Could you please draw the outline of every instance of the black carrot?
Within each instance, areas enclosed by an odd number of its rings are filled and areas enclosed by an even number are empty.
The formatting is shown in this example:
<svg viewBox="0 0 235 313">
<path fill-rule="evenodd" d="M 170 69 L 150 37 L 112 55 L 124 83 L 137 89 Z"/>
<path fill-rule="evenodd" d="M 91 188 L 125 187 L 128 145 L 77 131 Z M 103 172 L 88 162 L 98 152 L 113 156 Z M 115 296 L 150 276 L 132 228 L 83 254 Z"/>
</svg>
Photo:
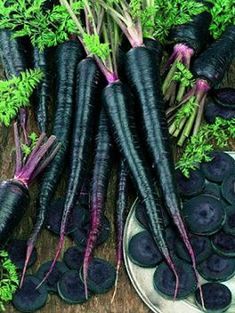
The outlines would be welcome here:
<svg viewBox="0 0 235 313">
<path fill-rule="evenodd" d="M 76 92 L 75 107 L 73 131 L 72 138 L 70 155 L 71 161 L 69 172 L 69 179 L 66 192 L 65 202 L 60 231 L 60 237 L 54 260 L 49 271 L 42 281 L 40 285 L 47 279 L 61 253 L 64 243 L 67 221 L 72 208 L 75 204 L 77 195 L 80 193 L 88 168 L 89 162 L 89 155 L 90 155 L 93 142 L 96 123 L 96 118 L 99 111 L 99 103 L 100 101 L 99 96 L 101 92 L 101 73 L 94 59 L 89 56 L 78 64 L 76 74 Z"/>
<path fill-rule="evenodd" d="M 168 72 L 165 78 L 163 85 L 163 93 L 165 97 L 165 100 L 169 101 L 172 106 L 175 101 L 180 102 L 187 86 L 181 82 L 178 83 L 174 78 L 175 75 L 178 69 L 179 63 L 184 66 L 186 70 L 190 68 L 192 58 L 197 55 L 205 48 L 208 43 L 210 39 L 210 35 L 209 28 L 211 21 L 211 14 L 207 11 L 203 12 L 194 16 L 191 21 L 182 25 L 178 25 L 172 28 L 169 34 L 169 42 L 174 44 L 173 51 L 170 57 L 165 66 L 165 71 L 168 70 Z"/>
<path fill-rule="evenodd" d="M 177 116 L 181 117 L 181 113 L 188 109 L 191 115 L 185 115 L 185 122 L 179 125 L 178 126 L 180 134 L 178 145 L 182 145 L 191 134 L 196 135 L 200 126 L 202 119 L 204 108 L 206 98 L 209 90 L 217 85 L 221 82 L 235 55 L 235 25 L 228 27 L 224 32 L 219 39 L 214 42 L 202 53 L 199 56 L 192 65 L 192 71 L 196 79 L 196 80 L 193 86 L 185 95 L 179 105 L 181 106 L 176 114 L 175 120 L 171 127 L 177 128 Z"/>
<path fill-rule="evenodd" d="M 25 52 L 23 46 L 21 39 L 16 39 L 12 38 L 12 32 L 8 30 L 0 30 L 0 54 L 4 69 L 6 73 L 6 76 L 9 78 L 13 76 L 19 76 L 19 74 L 27 69 L 27 64 Z"/>
<path fill-rule="evenodd" d="M 92 179 L 91 194 L 90 196 L 91 224 L 89 232 L 84 255 L 83 268 L 83 277 L 84 281 L 85 289 L 87 289 L 87 282 L 88 268 L 90 264 L 92 253 L 101 229 L 101 222 L 105 207 L 105 203 L 107 195 L 108 184 L 111 170 L 112 162 L 112 147 L 111 138 L 109 132 L 108 123 L 106 114 L 102 109 L 99 119 L 98 132 L 96 140 L 96 146 Z"/>
<path fill-rule="evenodd" d="M 0 30 L 0 54 L 1 60 L 3 64 L 4 70 L 7 78 L 11 78 L 13 76 L 18 76 L 24 71 L 28 68 L 27 59 L 26 55 L 21 38 L 12 38 L 13 34 L 10 30 Z M 27 114 L 25 109 L 21 108 L 19 111 L 19 121 L 21 126 L 26 140 L 27 137 L 26 125 L 27 121 Z"/>
<path fill-rule="evenodd" d="M 123 258 L 123 238 L 125 219 L 127 210 L 128 200 L 128 169 L 126 163 L 122 158 L 119 163 L 118 174 L 118 184 L 117 193 L 116 198 L 117 196 L 115 215 L 116 242 L 116 276 L 115 289 L 113 294 L 112 301 L 114 300 L 117 288 L 117 287 L 119 272 Z"/>
<path fill-rule="evenodd" d="M 52 134 L 56 136 L 58 141 L 61 143 L 61 147 L 53 162 L 44 174 L 40 185 L 40 189 L 37 204 L 37 212 L 36 223 L 28 240 L 27 245 L 28 246 L 26 256 L 25 264 L 21 281 L 21 286 L 22 284 L 29 259 L 38 236 L 44 222 L 47 209 L 50 202 L 54 194 L 57 184 L 62 173 L 65 159 L 68 147 L 71 130 L 72 118 L 72 113 L 74 102 L 75 76 L 76 66 L 83 56 L 83 49 L 80 43 L 74 40 L 70 40 L 58 46 L 56 53 L 56 85 L 56 108 Z"/>
<path fill-rule="evenodd" d="M 191 256 L 194 268 L 196 269 L 195 257 L 190 243 L 184 223 L 181 216 L 181 205 L 179 196 L 177 191 L 175 178 L 173 157 L 170 145 L 170 140 L 168 132 L 168 127 L 164 110 L 164 104 L 160 82 L 160 66 L 156 64 L 156 55 L 146 47 L 135 47 L 130 50 L 126 56 L 125 70 L 128 81 L 136 98 L 138 107 L 140 108 L 141 112 L 142 123 L 145 134 L 146 145 L 150 153 L 156 175 L 160 182 L 159 186 L 165 205 L 178 229 L 181 236 Z"/>
<path fill-rule="evenodd" d="M 0 229 L 0 244 L 4 245 L 6 240 L 12 235 L 14 229 L 19 223 L 29 203 L 30 198 L 28 190 L 29 186 L 35 178 L 48 164 L 54 157 L 59 149 L 59 145 L 54 145 L 56 138 L 52 135 L 46 142 L 46 137 L 43 133 L 39 138 L 37 144 L 31 153 L 27 158 L 23 157 L 17 124 L 15 122 L 14 128 L 16 151 L 16 162 L 15 173 L 13 179 L 9 179 L 0 183 L 0 216 L 1 220 Z"/>
<path fill-rule="evenodd" d="M 176 278 L 176 282 L 175 297 L 176 297 L 178 290 L 178 277 L 167 246 L 162 225 L 161 210 L 154 186 L 154 182 L 144 160 L 140 146 L 140 142 L 136 137 L 136 129 L 131 109 L 133 106 L 133 100 L 127 87 L 120 81 L 117 80 L 113 82 L 109 82 L 109 84 L 103 91 L 102 101 L 109 118 L 113 132 L 114 138 L 122 154 L 126 161 L 139 194 L 145 205 L 150 222 L 150 225 L 154 238 L 158 245 L 161 252 L 174 273 Z"/>
<path fill-rule="evenodd" d="M 144 46 L 141 22 L 137 16 L 133 18 L 128 10 L 128 5 L 123 4 L 123 6 L 115 5 L 115 9 L 107 5 L 102 3 L 116 21 L 128 39 L 133 48 L 128 51 L 126 55 L 124 69 L 129 86 L 130 86 L 136 101 L 136 105 L 141 112 L 142 128 L 145 135 L 143 140 L 149 152 L 154 167 L 155 177 L 160 182 L 159 187 L 165 206 L 173 220 L 186 247 L 191 257 L 192 263 L 195 273 L 198 277 L 196 266 L 195 257 L 181 214 L 181 204 L 176 185 L 173 157 L 170 145 L 170 141 L 167 122 L 164 109 L 164 104 L 160 81 L 160 64 L 157 64 L 156 52 Z M 131 20 L 132 22 L 131 27 L 129 27 Z"/>
<path fill-rule="evenodd" d="M 42 132 L 46 132 L 47 130 L 47 114 L 48 106 L 50 99 L 50 81 L 48 65 L 48 50 L 40 51 L 37 47 L 33 47 L 33 64 L 34 68 L 39 69 L 44 73 L 42 82 L 38 85 L 35 91 L 35 95 L 34 99 L 35 105 L 35 115 L 38 127 L 41 133 Z"/>
</svg>

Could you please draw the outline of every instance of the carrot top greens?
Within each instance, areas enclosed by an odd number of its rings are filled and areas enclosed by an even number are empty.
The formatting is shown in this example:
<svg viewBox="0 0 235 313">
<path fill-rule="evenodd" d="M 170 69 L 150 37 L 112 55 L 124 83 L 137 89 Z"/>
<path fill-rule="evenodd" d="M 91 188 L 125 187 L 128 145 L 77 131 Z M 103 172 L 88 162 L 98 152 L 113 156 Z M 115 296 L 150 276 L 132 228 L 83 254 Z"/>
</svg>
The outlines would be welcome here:
<svg viewBox="0 0 235 313">
<path fill-rule="evenodd" d="M 29 36 L 33 45 L 37 46 L 41 51 L 46 47 L 55 46 L 67 40 L 71 34 L 77 33 L 77 27 L 64 6 L 56 5 L 50 10 L 44 10 L 44 7 L 46 0 L 37 0 L 33 1 L 29 0 L 0 0 L 0 29 L 7 29 L 14 30 L 13 37 L 18 37 Z M 71 6 L 75 14 L 79 14 L 81 10 L 84 6 L 83 1 L 76 1 Z"/>
<path fill-rule="evenodd" d="M 155 13 L 155 22 L 154 37 L 162 43 L 166 41 L 170 30 L 175 26 L 180 25 L 187 23 L 191 21 L 193 17 L 207 10 L 207 8 L 202 2 L 198 2 L 194 0 L 172 0 L 168 1 L 156 0 L 154 1 Z"/>
<path fill-rule="evenodd" d="M 210 31 L 212 35 L 215 39 L 218 39 L 229 25 L 234 25 L 235 23 L 235 8 L 234 1 L 230 0 L 208 0 L 206 1 L 210 3 L 213 5 L 211 9 L 210 8 L 210 12 L 212 16 L 212 22 L 210 26 Z"/>
<path fill-rule="evenodd" d="M 34 89 L 41 80 L 44 74 L 38 69 L 34 70 L 29 70 L 21 73 L 18 77 L 14 77 L 9 80 L 0 81 L 0 123 L 4 124 L 5 126 L 9 126 L 11 122 L 16 116 L 20 108 L 25 107 L 29 105 L 29 99 L 32 94 Z"/>
<path fill-rule="evenodd" d="M 4 305 L 8 302 L 12 300 L 13 295 L 17 288 L 19 284 L 19 280 L 16 269 L 15 265 L 10 260 L 7 252 L 1 249 L 0 254 L 0 311 L 5 311 Z"/>
<path fill-rule="evenodd" d="M 199 129 L 198 133 L 192 136 L 183 153 L 180 159 L 177 164 L 177 169 L 178 167 L 187 178 L 188 178 L 190 170 L 194 170 L 198 167 L 201 162 L 206 161 L 210 161 L 211 159 L 209 155 L 215 148 L 215 146 L 220 149 L 227 147 L 229 139 L 235 139 L 235 118 L 228 120 L 219 117 L 218 116 L 213 124 L 203 124 Z"/>
<path fill-rule="evenodd" d="M 24 143 L 26 144 L 21 144 L 21 146 L 22 152 L 25 157 L 28 157 L 31 153 L 35 147 L 37 143 L 39 137 L 38 136 L 35 132 L 31 132 L 33 133 L 30 133 L 28 137 L 29 141 L 29 143 L 28 144 Z"/>
</svg>

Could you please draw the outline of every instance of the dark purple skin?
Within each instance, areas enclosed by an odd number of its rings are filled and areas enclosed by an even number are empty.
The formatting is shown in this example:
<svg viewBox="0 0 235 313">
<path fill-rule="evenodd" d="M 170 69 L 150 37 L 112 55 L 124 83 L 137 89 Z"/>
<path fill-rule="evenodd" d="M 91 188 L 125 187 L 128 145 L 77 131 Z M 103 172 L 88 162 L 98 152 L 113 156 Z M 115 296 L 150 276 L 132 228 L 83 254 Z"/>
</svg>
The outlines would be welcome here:
<svg viewBox="0 0 235 313">
<path fill-rule="evenodd" d="M 69 40 L 59 45 L 56 49 L 56 94 L 55 109 L 52 133 L 54 134 L 61 145 L 60 149 L 54 160 L 45 172 L 40 183 L 40 189 L 37 204 L 37 212 L 36 221 L 28 240 L 28 247 L 27 256 L 29 257 L 32 250 L 36 242 L 41 229 L 44 223 L 47 209 L 56 189 L 57 184 L 62 173 L 65 162 L 66 153 L 69 145 L 71 125 L 72 125 L 72 112 L 74 95 L 75 79 L 75 72 L 77 63 L 83 58 L 84 53 L 83 48 L 80 42 L 76 40 Z"/>
<path fill-rule="evenodd" d="M 215 102 L 220 106 L 224 108 L 231 109 L 235 109 L 235 88 L 231 88 L 227 87 L 229 88 L 224 88 L 216 89 L 212 91 L 212 97 Z"/>
<path fill-rule="evenodd" d="M 24 183 L 15 179 L 3 181 L 0 184 L 0 221 L 1 219 L 0 228 L 0 245 L 4 245 L 6 241 L 12 234 L 13 230 L 20 222 L 25 212 L 25 211 L 29 204 L 30 200 L 28 189 Z"/>
<path fill-rule="evenodd" d="M 83 278 L 85 287 L 85 291 L 87 295 L 87 277 L 88 269 L 93 251 L 101 229 L 102 216 L 104 212 L 107 195 L 108 185 L 111 171 L 112 161 L 112 144 L 111 137 L 109 131 L 108 122 L 106 114 L 103 109 L 101 111 L 99 119 L 98 131 L 96 141 L 96 145 L 94 161 L 92 177 L 91 191 L 90 210 L 90 227 L 88 235 L 84 257 L 83 268 Z"/>
<path fill-rule="evenodd" d="M 27 247 L 27 242 L 26 240 L 12 239 L 9 243 L 7 249 L 9 256 L 9 257 L 16 267 L 18 269 L 23 269 L 25 258 Z M 36 248 L 34 248 L 28 264 L 28 267 L 32 266 L 36 261 L 37 257 L 37 253 Z"/>
<path fill-rule="evenodd" d="M 202 50 L 207 44 L 210 37 L 209 28 L 211 21 L 211 14 L 205 11 L 193 17 L 191 21 L 185 24 L 176 26 L 171 30 L 169 36 L 168 40 L 176 45 L 177 44 L 183 44 L 188 47 L 194 50 L 194 53 L 197 54 L 202 51 Z"/>
<path fill-rule="evenodd" d="M 201 169 L 207 179 L 214 182 L 219 183 L 220 183 L 224 180 L 225 176 L 229 175 L 231 173 L 235 172 L 235 162 L 233 158 L 228 154 L 221 151 L 212 151 L 214 152 L 210 153 L 211 161 L 201 163 Z"/>
<path fill-rule="evenodd" d="M 204 305 L 205 309 L 211 312 L 224 312 L 230 307 L 232 300 L 232 294 L 229 288 L 223 284 L 217 283 L 207 283 L 203 285 L 202 286 L 202 290 L 204 302 Z M 201 308 L 202 304 L 199 289 L 197 289 L 195 293 L 195 298 L 197 303 Z"/>
<path fill-rule="evenodd" d="M 19 76 L 19 74 L 27 69 L 27 66 L 26 57 L 21 39 L 13 39 L 12 36 L 12 32 L 8 30 L 1 30 L 0 33 L 0 56 L 5 70 L 8 77 L 15 76 Z"/>
<path fill-rule="evenodd" d="M 226 281 L 233 277 L 235 273 L 235 258 L 230 258 L 213 253 L 208 258 L 198 265 L 198 270 L 202 277 L 209 281 Z"/>
<path fill-rule="evenodd" d="M 181 213 L 181 203 L 176 183 L 173 156 L 171 147 L 167 121 L 164 108 L 164 102 L 162 92 L 160 85 L 160 74 L 159 65 L 156 61 L 156 57 L 152 50 L 142 46 L 136 46 L 127 52 L 125 62 L 125 72 L 127 80 L 135 98 L 137 106 L 141 112 L 140 117 L 143 130 L 145 147 L 148 151 L 153 165 L 154 178 L 159 180 L 159 190 L 163 202 L 167 210 L 178 230 L 192 258 L 193 267 L 196 271 L 196 266 L 194 254 Z"/>
<path fill-rule="evenodd" d="M 45 282 L 48 292 L 53 293 L 57 293 L 57 284 L 60 279 L 64 273 L 68 271 L 69 269 L 65 264 L 65 263 L 58 261 L 55 265 L 54 269 L 48 277 L 46 281 Z M 52 261 L 47 261 L 41 265 L 37 272 L 37 277 L 41 280 L 50 268 Z"/>
<path fill-rule="evenodd" d="M 116 215 L 115 221 L 116 235 L 116 260 L 117 264 L 116 266 L 117 276 L 118 278 L 118 274 L 123 258 L 123 239 L 124 227 L 126 218 L 126 214 L 128 203 L 128 180 L 129 172 L 125 161 L 122 159 L 120 161 L 118 173 L 118 185 L 117 194 L 116 211 L 115 215 Z"/>
<path fill-rule="evenodd" d="M 183 299 L 188 297 L 190 293 L 196 290 L 197 286 L 197 282 L 196 277 L 194 271 L 190 265 L 178 259 L 174 259 L 179 277 L 179 291 L 177 295 L 177 299 Z M 154 273 L 153 280 L 154 288 L 159 292 L 165 296 L 173 299 L 174 294 L 175 278 L 173 274 L 168 265 L 163 261 L 157 268 Z"/>
<path fill-rule="evenodd" d="M 223 228 L 224 232 L 233 235 L 235 235 L 235 205 L 229 205 L 231 206 L 227 206 L 225 209 L 227 217 Z"/>
<path fill-rule="evenodd" d="M 154 267 L 158 264 L 163 260 L 162 256 L 156 244 L 151 235 L 148 231 L 143 231 L 136 234 L 130 239 L 128 247 L 128 254 L 132 262 L 142 267 L 150 268 Z"/>
<path fill-rule="evenodd" d="M 206 103 L 204 111 L 204 116 L 207 122 L 210 124 L 214 123 L 217 117 L 220 117 L 224 119 L 229 120 L 233 118 L 235 118 L 235 107 L 234 109 L 231 105 L 231 108 L 221 106 L 212 99 L 211 99 Z"/>
<path fill-rule="evenodd" d="M 64 262 L 70 269 L 79 271 L 83 263 L 84 253 L 78 247 L 74 246 L 68 248 L 65 252 L 63 256 L 63 260 Z"/>
<path fill-rule="evenodd" d="M 194 196 L 202 192 L 203 189 L 205 185 L 205 178 L 203 174 L 200 170 L 195 170 L 190 172 L 190 174 L 189 178 L 185 177 L 180 170 L 177 170 L 176 173 L 176 179 L 178 187 L 180 194 L 186 197 Z"/>
<path fill-rule="evenodd" d="M 193 64 L 192 69 L 193 74 L 198 78 L 205 79 L 209 83 L 210 87 L 212 87 L 220 83 L 225 73 L 228 69 L 232 61 L 234 56 L 235 46 L 235 24 L 226 29 L 219 39 L 215 41 L 203 52 L 198 57 Z"/>
<path fill-rule="evenodd" d="M 212 237 L 212 243 L 213 247 L 217 253 L 222 255 L 229 256 L 235 256 L 235 236 L 228 234 L 227 234 L 223 231 L 221 231 L 217 233 Z"/>
<path fill-rule="evenodd" d="M 34 312 L 38 310 L 45 305 L 48 298 L 48 294 L 46 286 L 44 285 L 39 288 L 37 288 L 37 284 L 38 285 L 40 281 L 36 276 L 29 275 L 25 277 L 24 285 L 23 283 L 22 287 L 17 290 L 13 297 L 12 303 L 17 310 L 21 312 Z"/>
<path fill-rule="evenodd" d="M 235 169 L 233 168 L 231 172 L 225 177 L 222 183 L 221 190 L 222 188 L 222 194 L 224 198 L 228 203 L 233 204 L 235 203 Z"/>
</svg>

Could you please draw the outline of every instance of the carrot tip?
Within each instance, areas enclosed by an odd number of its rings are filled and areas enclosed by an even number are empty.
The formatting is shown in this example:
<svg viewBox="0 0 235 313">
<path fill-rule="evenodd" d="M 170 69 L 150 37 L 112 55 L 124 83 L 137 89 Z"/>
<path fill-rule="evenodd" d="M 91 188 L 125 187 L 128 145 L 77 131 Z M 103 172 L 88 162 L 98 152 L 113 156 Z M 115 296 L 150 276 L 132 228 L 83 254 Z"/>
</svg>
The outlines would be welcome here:
<svg viewBox="0 0 235 313">
<path fill-rule="evenodd" d="M 29 262 L 30 258 L 31 257 L 34 246 L 32 243 L 29 243 L 27 247 L 26 256 L 23 270 L 21 278 L 19 287 L 21 288 L 23 284 L 25 276 L 27 270 L 27 266 Z"/>
<path fill-rule="evenodd" d="M 116 276 L 114 290 L 111 300 L 111 304 L 112 304 L 115 298 L 117 290 L 118 281 L 119 275 L 120 265 L 121 264 L 117 265 L 116 272 Z"/>
</svg>

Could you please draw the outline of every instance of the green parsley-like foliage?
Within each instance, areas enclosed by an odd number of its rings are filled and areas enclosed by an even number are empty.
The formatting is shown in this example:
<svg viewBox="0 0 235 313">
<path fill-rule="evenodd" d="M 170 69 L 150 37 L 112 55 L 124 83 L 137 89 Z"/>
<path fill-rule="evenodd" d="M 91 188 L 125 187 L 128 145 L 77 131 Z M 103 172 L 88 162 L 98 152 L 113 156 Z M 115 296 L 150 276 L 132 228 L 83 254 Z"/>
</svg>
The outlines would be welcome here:
<svg viewBox="0 0 235 313">
<path fill-rule="evenodd" d="M 29 36 L 33 45 L 37 46 L 41 51 L 46 47 L 55 46 L 67 40 L 71 34 L 77 34 L 78 32 L 77 27 L 65 7 L 60 5 L 56 5 L 50 10 L 44 10 L 45 0 L 0 0 L 0 29 L 10 29 L 14 31 L 13 37 L 20 37 Z M 83 1 L 76 1 L 71 6 L 75 14 L 79 15 L 84 6 Z"/>
<path fill-rule="evenodd" d="M 178 162 L 176 167 L 180 169 L 185 176 L 188 177 L 191 170 L 198 168 L 200 163 L 210 161 L 211 159 L 209 155 L 215 148 L 220 149 L 225 148 L 228 144 L 229 139 L 235 139 L 235 118 L 228 120 L 219 117 L 218 116 L 213 124 L 205 124 L 201 126 L 197 134 L 192 136 L 181 157 Z"/>
<path fill-rule="evenodd" d="M 178 111 L 175 117 L 174 124 L 175 122 L 176 127 L 179 127 L 180 124 L 183 119 L 186 118 L 186 119 L 190 117 L 193 113 L 195 109 L 198 105 L 198 103 L 195 96 L 193 96 L 184 104 L 182 106 Z"/>
<path fill-rule="evenodd" d="M 7 252 L 3 250 L 0 250 L 0 311 L 5 311 L 4 307 L 7 302 L 11 301 L 14 294 L 19 284 L 19 280 L 16 268 L 14 264 L 10 260 Z"/>
<path fill-rule="evenodd" d="M 155 22 L 155 31 L 154 35 L 160 42 L 165 43 L 169 33 L 170 29 L 175 26 L 184 24 L 192 20 L 194 16 L 199 14 L 208 9 L 202 2 L 197 2 L 194 0 L 171 0 L 169 1 L 155 0 L 155 6 L 156 10 L 155 17 L 156 21 Z"/>
<path fill-rule="evenodd" d="M 212 22 L 210 26 L 210 31 L 212 35 L 215 39 L 218 39 L 229 25 L 234 25 L 235 23 L 235 5 L 233 0 L 208 0 L 206 1 L 212 4 L 212 7 L 210 11 L 210 12 L 212 16 Z"/>
<path fill-rule="evenodd" d="M 141 22 L 141 25 L 144 38 L 145 37 L 153 37 L 153 35 L 155 27 L 155 22 L 156 8 L 154 4 L 154 0 L 147 1 L 141 0 L 131 0 L 129 4 L 129 9 L 131 17 L 132 15 L 133 20 L 137 20 L 138 18 Z"/>
<path fill-rule="evenodd" d="M 171 79 L 177 82 L 179 82 L 185 87 L 192 87 L 195 82 L 195 80 L 192 73 L 191 72 L 182 62 L 177 62 L 176 65 L 176 73 L 175 71 L 173 78 Z"/>
<path fill-rule="evenodd" d="M 39 137 L 38 136 L 35 132 L 32 132 L 28 137 L 30 141 L 30 143 L 28 144 L 22 144 L 21 146 L 22 152 L 25 157 L 28 157 L 31 153 L 36 145 Z"/>
<path fill-rule="evenodd" d="M 90 35 L 88 34 L 84 34 L 83 37 L 83 41 L 86 48 L 89 52 L 89 53 L 93 54 L 98 57 L 103 61 L 105 61 L 109 56 L 111 51 L 109 43 L 102 43 L 101 44 L 99 35 L 94 34 Z"/>
<path fill-rule="evenodd" d="M 9 80 L 4 81 L 0 81 L 0 123 L 1 123 L 8 127 L 13 119 L 15 118 L 20 108 L 29 106 L 29 99 L 32 94 L 34 89 L 38 84 L 41 80 L 44 74 L 38 69 L 33 70 L 29 70 L 22 72 L 19 76 L 15 77 L 15 76 Z"/>
</svg>

